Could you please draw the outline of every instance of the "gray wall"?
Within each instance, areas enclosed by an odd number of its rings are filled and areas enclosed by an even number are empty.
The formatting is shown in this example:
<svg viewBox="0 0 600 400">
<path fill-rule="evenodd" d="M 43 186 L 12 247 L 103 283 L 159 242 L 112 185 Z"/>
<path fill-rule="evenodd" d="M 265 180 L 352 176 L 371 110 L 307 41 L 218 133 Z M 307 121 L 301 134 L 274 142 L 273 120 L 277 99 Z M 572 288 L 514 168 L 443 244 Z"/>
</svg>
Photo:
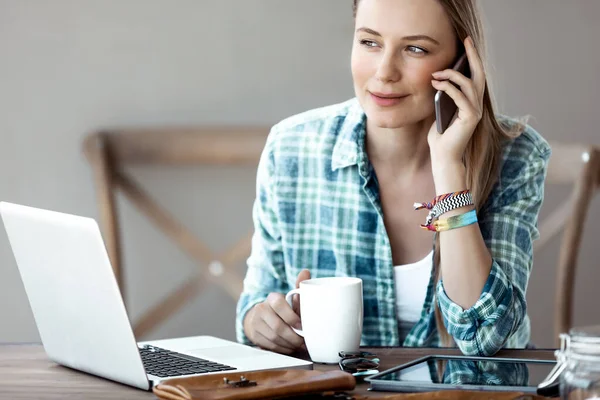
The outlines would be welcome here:
<svg viewBox="0 0 600 400">
<path fill-rule="evenodd" d="M 95 217 L 97 212 L 89 167 L 79 148 L 84 135 L 106 126 L 194 125 L 215 123 L 268 125 L 297 112 L 346 99 L 352 96 L 349 66 L 352 26 L 350 0 L 270 0 L 86 1 L 0 0 L 0 199 Z M 493 78 L 501 111 L 513 115 L 531 114 L 531 124 L 549 139 L 600 144 L 594 112 L 600 102 L 597 75 L 600 65 L 595 38 L 600 37 L 600 27 L 591 20 L 600 14 L 600 2 L 593 0 L 484 0 L 483 5 L 489 25 L 490 51 L 495 69 Z M 173 168 L 167 169 L 137 168 L 130 171 L 156 198 L 216 250 L 224 250 L 251 228 L 250 211 L 254 193 L 254 171 L 234 168 Z M 118 202 L 122 219 L 130 317 L 135 320 L 194 272 L 196 266 L 145 219 L 122 197 Z M 213 287 L 146 338 L 207 333 L 234 339 L 234 300 Z M 35 341 L 39 338 L 3 228 L 0 235 L 0 341 Z M 552 300 L 558 239 L 536 256 L 536 261 L 528 295 L 535 343 L 546 347 L 553 341 L 548 303 Z M 576 324 L 600 323 L 593 285 L 600 277 L 592 249 L 600 232 L 598 199 L 589 217 L 577 282 Z M 567 190 L 549 190 L 544 213 L 564 200 Z"/>
</svg>

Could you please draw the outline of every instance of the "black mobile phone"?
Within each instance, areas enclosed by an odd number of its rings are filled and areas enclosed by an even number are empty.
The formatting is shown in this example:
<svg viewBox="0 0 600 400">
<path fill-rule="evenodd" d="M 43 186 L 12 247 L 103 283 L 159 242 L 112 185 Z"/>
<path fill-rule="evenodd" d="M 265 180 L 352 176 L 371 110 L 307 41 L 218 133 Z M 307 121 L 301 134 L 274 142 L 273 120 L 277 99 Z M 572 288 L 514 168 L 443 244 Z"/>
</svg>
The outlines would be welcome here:
<svg viewBox="0 0 600 400">
<path fill-rule="evenodd" d="M 453 99 L 449 95 L 442 91 L 438 90 L 434 98 L 436 118 L 436 124 L 438 133 L 442 134 L 449 126 L 456 112 L 457 107 Z M 466 53 L 463 53 L 455 63 L 452 69 L 456 70 L 468 78 L 471 78 L 469 62 Z M 450 82 L 455 86 L 458 87 L 454 82 Z"/>
</svg>

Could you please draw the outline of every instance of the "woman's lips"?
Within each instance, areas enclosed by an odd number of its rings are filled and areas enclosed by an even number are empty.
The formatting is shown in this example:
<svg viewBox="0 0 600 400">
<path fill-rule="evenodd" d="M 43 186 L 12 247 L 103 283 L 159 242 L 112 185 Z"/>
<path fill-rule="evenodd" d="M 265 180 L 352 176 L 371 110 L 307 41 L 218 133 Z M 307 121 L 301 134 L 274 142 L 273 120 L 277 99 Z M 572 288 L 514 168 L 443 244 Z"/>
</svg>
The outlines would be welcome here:
<svg viewBox="0 0 600 400">
<path fill-rule="evenodd" d="M 400 95 L 396 96 L 392 94 L 389 95 L 377 93 L 377 94 L 369 92 L 372 99 L 376 104 L 382 107 L 388 107 L 393 106 L 398 104 L 408 96 L 406 95 Z"/>
</svg>

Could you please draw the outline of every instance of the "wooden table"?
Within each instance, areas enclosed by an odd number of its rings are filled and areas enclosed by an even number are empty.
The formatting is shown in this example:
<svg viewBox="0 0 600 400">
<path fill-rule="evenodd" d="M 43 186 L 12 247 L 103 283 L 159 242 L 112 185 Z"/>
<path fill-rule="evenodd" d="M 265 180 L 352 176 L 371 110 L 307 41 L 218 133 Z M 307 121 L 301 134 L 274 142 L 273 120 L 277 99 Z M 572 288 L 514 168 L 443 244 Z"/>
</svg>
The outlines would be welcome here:
<svg viewBox="0 0 600 400">
<path fill-rule="evenodd" d="M 48 360 L 42 346 L 38 344 L 0 344 L 0 399 L 88 399 L 92 400 L 109 399 L 151 399 L 156 398 L 151 392 L 147 392 L 60 366 Z M 368 348 L 364 350 L 375 352 L 381 358 L 381 371 L 428 354 L 459 354 L 457 350 L 446 349 L 408 348 Z M 505 350 L 497 354 L 501 356 L 554 360 L 553 350 Z M 368 384 L 362 383 L 357 386 L 355 392 L 361 394 L 367 394 Z M 315 364 L 315 370 L 326 370 L 337 369 L 337 366 Z M 369 396 L 385 395 L 385 393 L 368 392 Z"/>
</svg>

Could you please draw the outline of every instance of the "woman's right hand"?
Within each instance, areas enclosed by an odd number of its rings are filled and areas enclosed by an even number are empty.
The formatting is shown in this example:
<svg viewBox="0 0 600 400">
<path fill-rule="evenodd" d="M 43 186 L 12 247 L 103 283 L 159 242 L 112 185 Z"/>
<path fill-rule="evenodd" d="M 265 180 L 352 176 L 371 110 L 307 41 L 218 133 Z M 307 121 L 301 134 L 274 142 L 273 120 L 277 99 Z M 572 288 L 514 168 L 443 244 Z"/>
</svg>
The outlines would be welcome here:
<svg viewBox="0 0 600 400">
<path fill-rule="evenodd" d="M 287 302 L 284 294 L 274 292 L 269 294 L 265 301 L 256 305 L 249 310 L 244 319 L 244 330 L 248 338 L 255 344 L 262 348 L 280 353 L 291 354 L 303 347 L 304 343 L 304 339 L 293 331 L 292 326 L 298 329 L 301 327 L 299 315 L 294 311 L 297 307 L 292 308 Z M 296 289 L 300 282 L 310 278 L 310 271 L 304 270 L 299 273 L 296 283 Z M 297 299 L 293 299 L 295 304 Z"/>
</svg>

